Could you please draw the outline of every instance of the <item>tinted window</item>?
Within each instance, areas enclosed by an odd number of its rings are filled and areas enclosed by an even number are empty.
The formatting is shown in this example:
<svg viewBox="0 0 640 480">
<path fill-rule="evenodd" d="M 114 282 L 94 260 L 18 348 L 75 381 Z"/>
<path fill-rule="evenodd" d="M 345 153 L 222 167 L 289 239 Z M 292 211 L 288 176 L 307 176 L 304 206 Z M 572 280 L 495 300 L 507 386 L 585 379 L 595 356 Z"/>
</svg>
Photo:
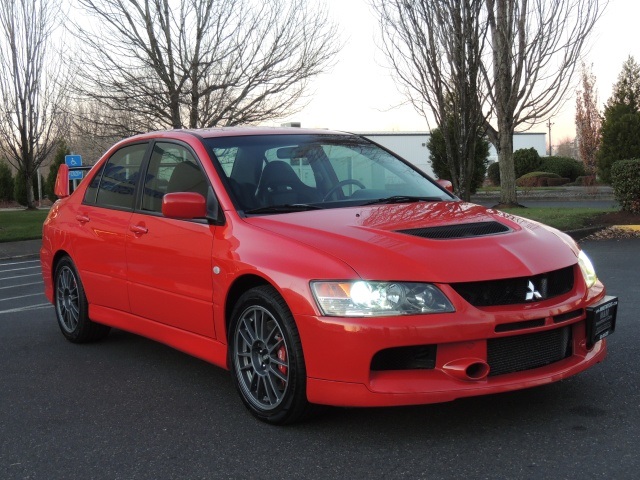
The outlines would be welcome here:
<svg viewBox="0 0 640 480">
<path fill-rule="evenodd" d="M 99 184 L 96 201 L 96 205 L 126 209 L 133 209 L 134 205 L 135 193 L 136 186 L 140 175 L 140 168 L 147 147 L 147 143 L 128 146 L 121 149 L 114 153 L 109 159 L 105 165 Z"/>
<path fill-rule="evenodd" d="M 102 173 L 104 169 L 104 164 L 102 164 L 96 173 L 93 177 L 85 193 L 84 200 L 85 203 L 94 204 L 96 203 L 96 199 L 100 181 L 102 177 Z"/>
<path fill-rule="evenodd" d="M 143 210 L 155 212 L 161 212 L 162 198 L 166 193 L 179 192 L 192 192 L 200 194 L 207 198 L 208 184 L 205 175 L 192 153 L 186 148 L 180 145 L 163 142 L 157 142 L 154 147 L 150 160 L 145 182 L 142 205 Z"/>
</svg>

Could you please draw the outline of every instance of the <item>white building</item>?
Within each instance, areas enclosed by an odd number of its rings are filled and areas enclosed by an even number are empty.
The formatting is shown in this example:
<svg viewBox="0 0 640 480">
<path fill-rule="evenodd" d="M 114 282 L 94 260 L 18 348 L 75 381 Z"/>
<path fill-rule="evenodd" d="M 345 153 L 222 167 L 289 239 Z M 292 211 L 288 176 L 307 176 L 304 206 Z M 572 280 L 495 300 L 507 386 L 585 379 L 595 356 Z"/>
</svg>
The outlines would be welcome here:
<svg viewBox="0 0 640 480">
<path fill-rule="evenodd" d="M 396 153 L 419 168 L 426 173 L 432 176 L 435 176 L 431 166 L 430 154 L 427 145 L 431 134 L 427 132 L 360 132 L 359 134 L 375 142 Z M 515 150 L 526 148 L 535 148 L 540 156 L 546 156 L 546 133 L 525 132 L 523 133 L 515 133 L 513 140 Z M 497 161 L 497 153 L 494 147 L 490 143 L 489 157 L 489 161 L 493 162 Z"/>
</svg>

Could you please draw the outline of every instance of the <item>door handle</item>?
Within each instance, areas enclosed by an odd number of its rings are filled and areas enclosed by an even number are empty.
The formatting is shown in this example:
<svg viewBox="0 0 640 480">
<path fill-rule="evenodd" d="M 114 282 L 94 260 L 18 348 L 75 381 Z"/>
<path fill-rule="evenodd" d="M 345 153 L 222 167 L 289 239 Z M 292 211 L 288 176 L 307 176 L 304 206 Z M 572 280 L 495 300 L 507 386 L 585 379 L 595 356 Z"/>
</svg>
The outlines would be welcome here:
<svg viewBox="0 0 640 480">
<path fill-rule="evenodd" d="M 82 214 L 80 214 L 76 216 L 76 220 L 82 224 L 84 224 L 90 221 L 90 220 L 89 216 Z"/>
<path fill-rule="evenodd" d="M 145 227 L 141 225 L 130 225 L 130 231 L 137 235 L 140 235 L 148 233 L 148 229 Z"/>
</svg>

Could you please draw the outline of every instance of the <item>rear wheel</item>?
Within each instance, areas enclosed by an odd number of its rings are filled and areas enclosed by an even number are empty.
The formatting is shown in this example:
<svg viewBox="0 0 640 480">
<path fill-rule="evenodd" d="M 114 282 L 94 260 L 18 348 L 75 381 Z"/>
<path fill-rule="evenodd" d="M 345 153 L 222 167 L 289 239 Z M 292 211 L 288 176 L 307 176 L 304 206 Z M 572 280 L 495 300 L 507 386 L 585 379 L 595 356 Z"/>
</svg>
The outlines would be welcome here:
<svg viewBox="0 0 640 480">
<path fill-rule="evenodd" d="M 88 304 L 81 280 L 73 263 L 69 257 L 64 257 L 57 264 L 54 275 L 55 285 L 55 310 L 59 326 L 64 336 L 70 341 L 76 343 L 83 343 L 102 339 L 109 333 L 110 327 L 96 323 L 90 320 L 88 314 Z"/>
<path fill-rule="evenodd" d="M 272 286 L 262 286 L 250 290 L 241 296 L 233 310 L 229 331 L 229 364 L 236 387 L 245 405 L 258 419 L 273 424 L 287 424 L 301 419 L 310 413 L 310 406 L 306 398 L 306 372 L 300 338 L 293 318 L 285 302 Z"/>
</svg>

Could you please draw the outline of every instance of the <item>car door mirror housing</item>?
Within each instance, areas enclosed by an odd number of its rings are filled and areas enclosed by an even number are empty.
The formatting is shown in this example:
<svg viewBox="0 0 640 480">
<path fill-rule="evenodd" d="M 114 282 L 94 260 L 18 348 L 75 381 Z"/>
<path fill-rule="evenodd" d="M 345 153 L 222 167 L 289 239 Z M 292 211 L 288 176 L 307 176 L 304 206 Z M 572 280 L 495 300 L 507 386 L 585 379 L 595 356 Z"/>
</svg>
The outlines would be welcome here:
<svg viewBox="0 0 640 480">
<path fill-rule="evenodd" d="M 64 198 L 70 196 L 69 187 L 69 167 L 65 164 L 61 164 L 59 167 L 54 188 L 54 194 L 59 198 Z"/>
<path fill-rule="evenodd" d="M 453 193 L 453 186 L 451 181 L 443 179 L 438 179 L 437 181 L 438 185 L 439 185 L 446 190 L 451 193 Z"/>
<path fill-rule="evenodd" d="M 206 200 L 201 194 L 192 192 L 177 192 L 165 194 L 162 201 L 162 213 L 165 217 L 183 219 L 207 218 L 207 211 Z"/>
</svg>

